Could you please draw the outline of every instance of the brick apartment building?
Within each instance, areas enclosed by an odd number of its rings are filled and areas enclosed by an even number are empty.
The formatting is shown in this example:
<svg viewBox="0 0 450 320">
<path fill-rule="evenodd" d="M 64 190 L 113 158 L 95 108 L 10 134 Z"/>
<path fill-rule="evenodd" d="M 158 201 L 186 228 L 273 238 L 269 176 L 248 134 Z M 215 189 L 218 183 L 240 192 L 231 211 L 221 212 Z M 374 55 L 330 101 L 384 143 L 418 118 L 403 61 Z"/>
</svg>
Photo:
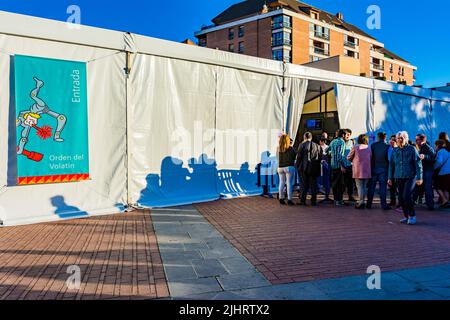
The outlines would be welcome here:
<svg viewBox="0 0 450 320">
<path fill-rule="evenodd" d="M 417 68 L 395 54 L 384 48 L 384 44 L 380 42 L 355 26 L 345 21 L 341 13 L 334 15 L 296 0 L 247 0 L 231 6 L 212 20 L 214 25 L 203 28 L 195 34 L 200 46 L 282 61 L 297 64 L 307 64 L 314 66 L 318 60 L 324 69 L 324 59 L 342 58 L 346 64 L 353 64 L 352 68 L 331 68 L 330 70 L 370 77 L 413 85 L 415 80 L 414 72 Z M 349 72 L 344 70 L 354 70 Z"/>
</svg>

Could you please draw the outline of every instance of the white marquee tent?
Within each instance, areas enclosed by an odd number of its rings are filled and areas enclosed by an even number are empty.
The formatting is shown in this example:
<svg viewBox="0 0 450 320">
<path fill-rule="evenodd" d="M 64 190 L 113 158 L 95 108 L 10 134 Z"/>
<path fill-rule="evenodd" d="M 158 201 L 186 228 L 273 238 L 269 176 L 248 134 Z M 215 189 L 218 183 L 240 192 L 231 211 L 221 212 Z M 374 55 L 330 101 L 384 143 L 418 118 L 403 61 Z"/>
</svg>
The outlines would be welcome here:
<svg viewBox="0 0 450 320">
<path fill-rule="evenodd" d="M 0 12 L 0 151 L 0 222 L 4 225 L 25 224 L 92 215 L 122 212 L 127 205 L 154 207 L 186 204 L 217 199 L 260 194 L 262 189 L 256 185 L 256 166 L 275 153 L 278 134 L 284 131 L 294 136 L 298 129 L 309 81 L 335 83 L 340 126 L 353 128 L 355 135 L 366 132 L 407 130 L 411 132 L 425 132 L 434 139 L 440 131 L 450 131 L 450 95 L 425 89 L 392 84 L 386 82 L 192 46 L 126 33 L 83 26 L 74 27 L 65 23 L 4 12 Z M 14 99 L 10 85 L 13 55 L 24 55 L 87 62 L 90 181 L 71 183 L 15 186 L 10 177 L 11 157 L 15 157 L 15 143 L 10 123 L 14 120 Z"/>
</svg>

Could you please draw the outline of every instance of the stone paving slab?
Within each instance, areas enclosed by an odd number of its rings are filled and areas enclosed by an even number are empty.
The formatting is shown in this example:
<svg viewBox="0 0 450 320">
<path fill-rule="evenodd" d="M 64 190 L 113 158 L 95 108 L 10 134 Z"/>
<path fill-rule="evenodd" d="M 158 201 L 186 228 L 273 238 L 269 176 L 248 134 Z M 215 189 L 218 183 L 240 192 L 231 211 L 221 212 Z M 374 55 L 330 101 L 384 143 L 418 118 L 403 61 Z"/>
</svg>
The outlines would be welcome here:
<svg viewBox="0 0 450 320">
<path fill-rule="evenodd" d="M 243 257 L 230 257 L 226 258 L 219 258 L 218 260 L 225 268 L 228 272 L 230 274 L 234 274 L 249 273 L 254 271 L 255 270 L 253 266 Z"/>
<path fill-rule="evenodd" d="M 218 277 L 218 280 L 224 290 L 229 291 L 240 289 L 263 287 L 269 286 L 271 284 L 260 273 L 255 271 L 253 272 L 242 273 L 236 274 L 229 274 Z"/>
<path fill-rule="evenodd" d="M 213 292 L 202 294 L 196 294 L 183 297 L 183 299 L 196 300 L 450 300 L 450 278 L 445 278 L 434 281 L 422 281 L 427 279 L 423 278 L 419 282 L 408 280 L 405 277 L 413 271 L 419 273 L 423 270 L 425 272 L 431 269 L 440 270 L 438 269 L 450 270 L 450 265 L 444 265 L 431 268 L 420 268 L 412 270 L 404 270 L 396 272 L 388 272 L 382 274 L 382 290 L 369 290 L 366 285 L 367 277 L 346 277 L 335 279 L 320 280 L 314 281 L 266 286 L 258 288 L 234 290 L 222 292 Z"/>
<path fill-rule="evenodd" d="M 188 295 L 197 294 L 211 294 L 224 293 L 229 290 L 259 287 L 271 285 L 263 275 L 256 270 L 251 263 L 240 254 L 225 238 L 192 206 L 159 210 L 155 209 L 150 212 L 154 218 L 155 230 L 161 252 L 162 259 L 167 277 L 170 293 L 173 298 L 181 298 Z"/>
<path fill-rule="evenodd" d="M 182 279 L 175 281 L 168 280 L 169 289 L 171 297 L 176 299 L 187 296 L 193 294 L 197 294 L 214 292 L 218 292 L 222 291 L 222 289 L 215 278 L 212 277 L 210 278 Z"/>
<path fill-rule="evenodd" d="M 187 280 L 196 279 L 198 278 L 197 274 L 192 266 L 188 265 L 167 265 L 163 268 L 165 269 L 166 277 L 168 281 L 176 281 L 185 279 Z"/>
<path fill-rule="evenodd" d="M 220 262 L 219 260 L 215 259 L 201 259 L 199 260 L 192 260 L 191 262 L 195 271 L 199 278 L 210 277 L 216 277 L 224 276 L 228 274 L 228 272 Z"/>
</svg>

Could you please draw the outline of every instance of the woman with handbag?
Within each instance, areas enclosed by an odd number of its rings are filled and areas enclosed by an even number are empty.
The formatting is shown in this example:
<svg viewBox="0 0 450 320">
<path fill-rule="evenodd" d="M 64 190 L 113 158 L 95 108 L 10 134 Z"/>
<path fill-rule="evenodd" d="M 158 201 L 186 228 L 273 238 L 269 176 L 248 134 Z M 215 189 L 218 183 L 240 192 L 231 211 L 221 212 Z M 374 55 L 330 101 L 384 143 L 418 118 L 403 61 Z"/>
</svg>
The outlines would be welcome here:
<svg viewBox="0 0 450 320">
<path fill-rule="evenodd" d="M 445 209 L 450 208 L 450 199 L 449 195 L 450 191 L 450 152 L 446 148 L 446 140 L 436 140 L 435 145 L 437 154 L 436 157 L 434 177 L 434 182 L 435 188 L 442 199 L 442 203 L 440 207 Z"/>
</svg>

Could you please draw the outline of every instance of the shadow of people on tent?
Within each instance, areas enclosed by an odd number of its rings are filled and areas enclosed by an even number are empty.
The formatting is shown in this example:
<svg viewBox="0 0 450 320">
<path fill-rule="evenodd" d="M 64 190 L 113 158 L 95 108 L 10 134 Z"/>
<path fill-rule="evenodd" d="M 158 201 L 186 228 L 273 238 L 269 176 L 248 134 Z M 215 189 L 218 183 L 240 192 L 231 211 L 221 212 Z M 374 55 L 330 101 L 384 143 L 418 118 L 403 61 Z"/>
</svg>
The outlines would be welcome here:
<svg viewBox="0 0 450 320">
<path fill-rule="evenodd" d="M 148 174 L 146 177 L 146 188 L 142 190 L 138 204 L 151 207 L 161 207 L 188 204 L 195 202 L 208 201 L 214 200 L 220 198 L 216 190 L 215 180 L 217 169 L 217 165 L 214 159 L 210 159 L 204 153 L 197 159 L 192 157 L 186 164 L 181 160 L 170 156 L 166 157 L 162 160 L 160 175 L 156 174 Z"/>
<path fill-rule="evenodd" d="M 274 158 L 268 150 L 261 153 L 260 160 L 260 171 L 258 171 L 259 164 L 250 170 L 250 163 L 246 162 L 241 165 L 239 170 L 225 169 L 218 171 L 218 175 L 217 182 L 218 190 L 222 197 L 229 198 L 243 196 L 251 196 L 263 194 L 263 188 L 267 175 L 267 180 L 269 184 L 269 191 L 271 190 L 270 185 L 276 178 L 276 169 L 274 169 L 272 165 L 276 165 L 276 157 Z"/>
<path fill-rule="evenodd" d="M 176 193 L 180 190 L 186 189 L 188 185 L 191 178 L 191 174 L 188 169 L 183 167 L 183 161 L 172 157 L 167 157 L 162 161 L 161 172 L 161 190 L 166 194 Z"/>
<path fill-rule="evenodd" d="M 219 192 L 223 197 L 227 198 L 253 195 L 261 193 L 261 188 L 258 187 L 258 173 L 256 168 L 252 171 L 250 171 L 249 163 L 246 162 L 241 165 L 239 170 L 225 169 L 218 171 L 218 176 L 217 183 Z"/>
<path fill-rule="evenodd" d="M 51 204 L 56 208 L 54 212 L 56 214 L 61 218 L 63 219 L 74 218 L 84 217 L 88 216 L 88 212 L 82 211 L 78 208 L 74 206 L 71 206 L 65 203 L 65 200 L 63 196 L 55 196 L 50 199 Z"/>
<path fill-rule="evenodd" d="M 272 154 L 268 151 L 266 151 L 261 154 L 261 163 L 260 184 L 264 187 L 264 185 L 267 189 L 266 191 L 270 194 L 278 191 L 279 179 L 277 172 L 278 164 L 278 160 L 276 155 Z"/>
<path fill-rule="evenodd" d="M 215 159 L 209 158 L 206 154 L 202 154 L 198 159 L 192 157 L 188 162 L 188 166 L 191 173 L 189 186 L 195 188 L 202 188 L 203 185 L 210 186 L 215 186 L 215 178 L 217 175 L 217 164 Z"/>
</svg>

